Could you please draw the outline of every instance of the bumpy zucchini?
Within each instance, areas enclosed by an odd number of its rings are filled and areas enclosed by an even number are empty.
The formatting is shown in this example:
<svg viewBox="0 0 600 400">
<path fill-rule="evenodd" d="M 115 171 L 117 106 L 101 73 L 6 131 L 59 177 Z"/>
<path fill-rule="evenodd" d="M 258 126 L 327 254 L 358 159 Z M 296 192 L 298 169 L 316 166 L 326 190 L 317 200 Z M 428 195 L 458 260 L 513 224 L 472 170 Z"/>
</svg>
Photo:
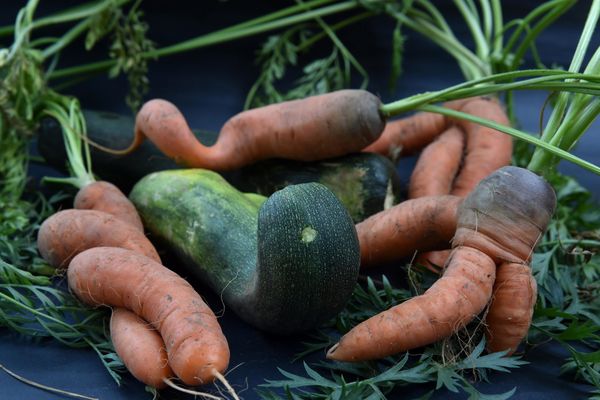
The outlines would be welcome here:
<svg viewBox="0 0 600 400">
<path fill-rule="evenodd" d="M 204 281 L 217 293 L 221 294 L 226 305 L 245 321 L 262 330 L 277 333 L 292 333 L 310 329 L 331 318 L 342 309 L 351 294 L 357 279 L 360 259 L 359 246 L 354 224 L 346 210 L 332 193 L 323 185 L 316 183 L 293 185 L 278 191 L 262 202 L 257 195 L 249 196 L 235 189 L 217 173 L 199 169 L 167 170 L 150 174 L 136 184 L 130 194 L 148 230 L 170 246 L 194 275 Z"/>
<path fill-rule="evenodd" d="M 359 153 L 319 162 L 304 162 L 285 160 L 269 160 L 235 171 L 222 174 L 225 179 L 240 190 L 259 193 L 267 196 L 287 185 L 310 182 L 320 182 L 333 191 L 350 213 L 354 221 L 358 222 L 369 216 L 382 210 L 387 201 L 390 205 L 399 202 L 403 198 L 401 182 L 394 164 L 386 158 L 374 153 Z M 145 141 L 134 153 L 124 156 L 117 156 L 92 148 L 91 152 L 94 170 L 100 177 L 107 180 L 128 191 L 132 185 L 148 173 L 181 167 L 165 156 L 150 141 Z M 85 110 L 84 114 L 86 119 L 88 134 L 91 140 L 111 148 L 126 148 L 131 140 L 134 122 L 132 118 L 118 114 Z M 48 163 L 58 168 L 64 168 L 66 159 L 60 129 L 55 120 L 49 118 L 43 121 L 38 137 L 38 149 Z M 217 133 L 203 131 L 195 131 L 202 143 L 210 145 L 216 141 Z"/>
</svg>

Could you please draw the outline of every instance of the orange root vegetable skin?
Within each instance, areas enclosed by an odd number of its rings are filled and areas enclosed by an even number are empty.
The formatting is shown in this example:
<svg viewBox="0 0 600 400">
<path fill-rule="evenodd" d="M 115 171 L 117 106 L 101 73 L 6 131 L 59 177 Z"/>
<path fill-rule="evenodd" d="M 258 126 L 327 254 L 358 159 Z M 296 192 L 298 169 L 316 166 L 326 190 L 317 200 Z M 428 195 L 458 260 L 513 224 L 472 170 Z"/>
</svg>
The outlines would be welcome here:
<svg viewBox="0 0 600 400">
<path fill-rule="evenodd" d="M 222 128 L 216 143 L 212 147 L 207 147 L 198 142 L 180 111 L 166 100 L 156 99 L 146 102 L 137 115 L 134 142 L 124 153 L 132 151 L 147 137 L 165 154 L 184 166 L 221 170 L 232 170 L 265 159 L 275 157 L 306 161 L 328 158 L 359 151 L 378 138 L 385 126 L 385 121 L 380 111 L 380 99 L 365 90 L 341 90 L 334 92 L 270 105 L 242 112 L 229 119 Z"/>
<path fill-rule="evenodd" d="M 411 256 L 417 251 L 426 251 L 447 248 L 456 229 L 457 209 L 462 199 L 455 196 L 448 195 L 444 196 L 430 196 L 405 201 L 387 210 L 382 211 L 360 222 L 356 226 L 361 252 L 361 267 L 375 266 Z"/>
<path fill-rule="evenodd" d="M 161 335 L 165 343 L 169 364 L 176 375 L 187 385 L 197 385 L 212 382 L 216 377 L 215 371 L 221 374 L 227 368 L 230 356 L 228 344 L 215 315 L 189 283 L 172 271 L 151 259 L 143 256 L 132 251 L 118 248 L 96 247 L 78 254 L 71 262 L 67 271 L 69 289 L 84 303 L 95 306 L 106 305 L 126 308 L 150 323 Z"/>
<path fill-rule="evenodd" d="M 449 249 L 441 250 L 424 252 L 419 254 L 413 262 L 413 264 L 417 264 L 422 266 L 426 268 L 432 272 L 438 274 L 442 273 L 451 252 L 450 248 Z"/>
<path fill-rule="evenodd" d="M 479 182 L 493 172 L 502 167 L 510 164 L 512 156 L 513 145 L 511 136 L 498 131 L 469 121 L 456 119 L 455 123 L 466 132 L 466 147 L 463 165 L 455 179 L 451 194 L 463 197 L 470 193 Z M 507 116 L 501 105 L 495 100 L 484 98 L 474 98 L 461 105 L 456 103 L 461 106 L 454 109 L 479 117 L 485 118 L 506 126 L 510 124 Z"/>
<path fill-rule="evenodd" d="M 391 308 L 361 323 L 341 338 L 338 344 L 328 351 L 327 358 L 342 361 L 356 361 L 376 359 L 432 343 L 446 337 L 469 322 L 484 309 L 491 295 L 495 276 L 495 263 L 489 257 L 477 250 L 459 246 L 453 252 L 447 268 L 442 278 L 438 280 L 423 294 Z"/>
<path fill-rule="evenodd" d="M 533 311 L 537 296 L 537 285 L 528 265 L 513 263 L 505 263 L 498 266 L 496 280 L 494 287 L 492 300 L 486 318 L 486 330 L 487 348 L 489 352 L 508 351 L 507 355 L 513 354 L 528 332 L 532 319 Z"/>
<path fill-rule="evenodd" d="M 411 199 L 427 196 L 444 195 L 450 194 L 454 180 L 461 164 L 463 151 L 465 143 L 464 132 L 459 128 L 455 126 L 450 126 L 435 140 L 425 147 L 418 159 L 411 175 L 408 194 Z"/>
<path fill-rule="evenodd" d="M 165 380 L 174 377 L 173 372 L 169 366 L 165 346 L 161 336 L 153 327 L 134 313 L 123 308 L 117 307 L 112 310 L 110 322 L 111 337 L 115 350 L 134 377 L 149 386 L 160 389 L 166 387 Z"/>
<path fill-rule="evenodd" d="M 419 112 L 411 116 L 390 121 L 386 124 L 385 128 L 378 139 L 363 149 L 363 151 L 377 153 L 392 159 L 396 159 L 400 156 L 408 156 L 416 153 L 434 140 L 444 129 L 447 123 L 446 119 L 443 115 L 423 112 Z"/>
<path fill-rule="evenodd" d="M 136 227 L 143 232 L 143 225 L 136 208 L 120 189 L 111 183 L 104 181 L 96 181 L 85 186 L 79 190 L 74 200 L 74 208 L 102 211 L 113 215 L 119 219 Z"/>
<path fill-rule="evenodd" d="M 91 210 L 68 209 L 55 213 L 43 222 L 38 232 L 37 243 L 38 249 L 43 258 L 51 265 L 57 268 L 67 267 L 72 258 L 84 250 L 100 246 L 119 247 L 135 251 L 160 263 L 160 258 L 153 245 L 139 229 L 121 220 L 110 214 L 101 211 Z"/>
<path fill-rule="evenodd" d="M 457 231 L 452 241 L 453 251 L 443 276 L 425 293 L 368 319 L 359 324 L 342 337 L 327 353 L 328 358 L 343 361 L 355 361 L 379 358 L 431 343 L 449 335 L 468 322 L 467 315 L 473 317 L 483 309 L 491 297 L 495 271 L 498 264 L 525 264 L 529 259 L 537 242 L 545 230 L 554 212 L 556 201 L 556 196 L 551 186 L 537 175 L 525 169 L 511 166 L 501 168 L 483 180 L 461 203 L 457 215 Z M 496 325 L 493 317 L 487 337 L 497 337 L 495 330 L 507 321 L 496 314 L 506 308 L 502 292 L 497 292 L 503 300 L 496 304 L 491 311 L 500 325 Z M 532 311 L 532 302 L 528 300 L 514 304 L 509 316 L 526 315 Z M 499 285 L 506 281 L 502 276 Z M 483 295 L 475 297 L 474 291 Z"/>
</svg>

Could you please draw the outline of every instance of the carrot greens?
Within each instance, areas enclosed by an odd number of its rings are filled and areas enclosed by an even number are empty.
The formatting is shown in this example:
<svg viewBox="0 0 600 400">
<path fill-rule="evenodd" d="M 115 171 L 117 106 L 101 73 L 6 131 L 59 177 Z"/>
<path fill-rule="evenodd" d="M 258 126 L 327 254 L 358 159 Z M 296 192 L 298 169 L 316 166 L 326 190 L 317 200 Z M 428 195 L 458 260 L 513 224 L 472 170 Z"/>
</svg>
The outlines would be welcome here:
<svg viewBox="0 0 600 400">
<path fill-rule="evenodd" d="M 455 59 L 465 81 L 443 89 L 417 94 L 382 105 L 381 111 L 387 118 L 413 111 L 426 111 L 474 121 L 518 138 L 514 163 L 544 175 L 557 191 L 558 207 L 550 227 L 540 241 L 531 264 L 540 291 L 526 349 L 539 346 L 550 340 L 561 344 L 566 353 L 562 371 L 600 393 L 600 243 L 600 211 L 587 190 L 555 170 L 561 158 L 600 174 L 600 167 L 572 155 L 573 148 L 600 112 L 600 49 L 590 47 L 600 13 L 600 0 L 593 0 L 570 66 L 565 70 L 545 66 L 535 44 L 541 33 L 576 4 L 576 0 L 552 0 L 544 2 L 522 17 L 506 21 L 500 0 L 455 0 L 453 4 L 470 36 L 470 44 L 459 38 L 458 29 L 449 25 L 438 2 L 423 0 L 378 0 L 356 1 L 314 0 L 300 1 L 279 10 L 177 43 L 159 47 L 149 38 L 141 1 L 105 0 L 84 3 L 47 16 L 35 17 L 38 0 L 29 0 L 17 16 L 14 26 L 0 27 L 0 43 L 12 37 L 11 45 L 0 49 L 0 303 L 0 325 L 26 337 L 53 338 L 71 347 L 92 347 L 111 376 L 119 383 L 123 367 L 107 336 L 106 313 L 82 307 L 60 284 L 60 280 L 38 256 L 34 236 L 41 222 L 66 198 L 62 195 L 48 199 L 27 191 L 28 146 L 42 118 L 50 116 L 58 121 L 64 134 L 71 176 L 60 181 L 80 187 L 93 179 L 85 135 L 85 123 L 78 101 L 59 92 L 99 72 L 108 71 L 110 77 L 125 73 L 131 86 L 126 101 L 133 111 L 138 109 L 149 86 L 148 69 L 151 60 L 268 33 L 257 54 L 258 74 L 247 94 L 245 108 L 356 86 L 367 88 L 371 78 L 344 35 L 345 29 L 370 18 L 392 18 L 390 85 L 396 85 L 405 61 L 402 53 L 406 39 L 415 32 L 430 39 Z M 482 394 L 474 382 L 493 379 L 496 375 L 525 365 L 527 357 L 484 354 L 485 342 L 477 321 L 449 339 L 425 348 L 421 354 L 404 353 L 375 362 L 348 363 L 334 362 L 308 363 L 312 353 L 323 353 L 337 338 L 364 319 L 424 291 L 434 282 L 434 275 L 408 265 L 403 268 L 411 283 L 408 288 L 396 288 L 384 277 L 378 282 L 369 277 L 357 287 L 351 300 L 337 317 L 307 338 L 306 350 L 299 354 L 306 376 L 281 370 L 282 379 L 270 379 L 257 390 L 266 399 L 384 398 L 401 387 L 422 385 L 424 398 L 440 389 L 479 398 L 502 399 L 511 397 L 518 389 L 498 394 Z M 481 95 L 501 97 L 514 122 L 514 103 L 521 90 L 549 91 L 552 110 L 540 137 L 437 105 L 441 102 Z M 87 50 L 106 40 L 109 45 L 108 58 L 82 65 L 59 67 L 61 53 L 82 39 Z M 44 36 L 47 27 L 63 30 L 60 37 Z M 330 46 L 315 58 L 308 52 L 318 45 Z M 527 55 L 534 64 L 522 70 Z"/>
</svg>

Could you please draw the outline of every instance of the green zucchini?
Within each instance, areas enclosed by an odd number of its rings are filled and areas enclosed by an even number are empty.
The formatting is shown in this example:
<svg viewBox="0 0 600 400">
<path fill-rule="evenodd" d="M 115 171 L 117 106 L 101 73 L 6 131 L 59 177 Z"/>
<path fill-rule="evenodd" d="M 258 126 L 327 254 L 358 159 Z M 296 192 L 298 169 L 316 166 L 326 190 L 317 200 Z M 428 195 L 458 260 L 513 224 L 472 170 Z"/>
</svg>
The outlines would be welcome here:
<svg viewBox="0 0 600 400">
<path fill-rule="evenodd" d="M 403 188 L 395 165 L 386 158 L 374 153 L 358 153 L 319 162 L 305 162 L 286 160 L 268 160 L 234 171 L 222 173 L 223 177 L 235 187 L 243 191 L 259 193 L 267 196 L 287 185 L 310 182 L 320 182 L 333 191 L 350 213 L 354 221 L 358 222 L 382 210 L 386 204 L 395 204 L 403 199 Z M 135 152 L 125 156 L 120 156 L 107 153 L 92 147 L 91 152 L 94 171 L 102 178 L 115 184 L 125 191 L 129 191 L 133 184 L 148 173 L 169 169 L 177 169 L 182 167 L 165 156 L 149 141 L 145 141 Z M 88 136 L 92 141 L 111 148 L 118 149 L 126 148 L 132 139 L 134 122 L 132 118 L 112 113 L 84 110 L 87 126 Z M 43 121 L 38 136 L 38 150 L 48 163 L 58 168 L 64 168 L 66 158 L 60 129 L 55 120 L 48 118 Z M 216 132 L 196 131 L 199 140 L 206 145 L 214 144 L 217 136 Z"/>
<path fill-rule="evenodd" d="M 333 193 L 320 183 L 309 183 L 289 186 L 260 201 L 259 195 L 249 196 L 235 189 L 215 172 L 199 169 L 181 169 L 152 173 L 140 180 L 131 191 L 130 196 L 150 232 L 173 249 L 191 274 L 205 282 L 217 293 L 221 295 L 227 307 L 248 323 L 260 329 L 273 333 L 288 334 L 311 329 L 333 317 L 342 309 L 353 291 L 359 273 L 360 253 L 356 231 L 352 219 Z"/>
</svg>

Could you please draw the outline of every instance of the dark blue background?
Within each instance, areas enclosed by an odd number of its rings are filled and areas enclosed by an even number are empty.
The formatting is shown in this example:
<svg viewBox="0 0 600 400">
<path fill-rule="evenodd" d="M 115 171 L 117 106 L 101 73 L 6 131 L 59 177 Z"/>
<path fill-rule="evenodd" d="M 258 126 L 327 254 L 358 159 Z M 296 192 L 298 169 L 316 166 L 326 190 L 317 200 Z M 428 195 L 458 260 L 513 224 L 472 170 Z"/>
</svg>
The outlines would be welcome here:
<svg viewBox="0 0 600 400">
<path fill-rule="evenodd" d="M 168 99 L 180 107 L 192 127 L 217 131 L 228 118 L 241 110 L 245 97 L 258 72 L 254 60 L 255 51 L 265 35 L 152 61 L 150 71 L 151 91 L 146 98 L 159 97 Z M 344 41 L 371 75 L 369 89 L 387 102 L 427 90 L 440 89 L 461 81 L 461 75 L 452 58 L 423 38 L 411 32 L 407 42 L 403 75 L 396 90 L 392 94 L 387 88 L 390 60 L 390 34 L 393 26 L 388 19 L 375 18 L 342 32 Z M 50 341 L 35 344 L 19 339 L 3 328 L 0 332 L 0 363 L 34 381 L 103 399 L 151 399 L 141 384 L 126 376 L 124 386 L 117 387 L 92 351 L 69 349 Z M 267 379 L 280 379 L 277 367 L 301 373 L 301 363 L 291 363 L 292 355 L 302 349 L 297 338 L 278 338 L 263 334 L 245 325 L 230 313 L 226 312 L 220 322 L 230 342 L 232 356 L 229 380 L 244 399 L 255 399 L 253 388 Z M 260 15 L 276 7 L 282 2 L 204 1 L 191 8 L 188 2 L 172 0 L 168 2 L 149 1 L 143 2 L 151 28 L 149 35 L 160 47 Z M 496 373 L 490 375 L 492 384 L 482 383 L 477 386 L 485 393 L 500 393 L 518 387 L 514 399 L 573 399 L 586 397 L 590 386 L 576 384 L 558 374 L 560 366 L 567 355 L 557 346 L 548 344 L 529 350 L 524 358 L 531 363 L 510 374 Z M 540 37 L 538 44 L 543 61 L 567 66 L 577 41 L 587 9 L 583 1 Z M 128 109 L 123 100 L 127 86 L 124 79 L 108 80 L 103 74 L 70 89 L 70 93 L 78 97 L 84 108 L 128 113 Z M 547 94 L 538 92 L 522 92 L 517 94 L 517 115 L 523 128 L 529 131 L 537 131 L 539 112 Z M 53 399 L 60 398 L 18 382 L 4 373 L 0 373 L 0 399 Z M 600 163 L 597 122 L 581 142 L 576 154 L 592 162 Z M 560 169 L 575 177 L 599 199 L 598 177 L 564 161 Z M 536 1 L 504 1 L 507 18 L 524 15 Z M 0 24 L 11 24 L 22 2 L 5 2 L 0 18 Z M 445 6 L 444 14 L 461 37 L 466 37 L 466 30 L 452 6 Z M 60 65 L 75 65 L 92 58 L 82 52 L 67 52 Z M 38 16 L 76 2 L 55 1 L 41 3 Z M 409 398 L 423 392 L 421 388 L 409 389 L 398 394 L 395 398 Z M 208 294 L 209 302 L 215 310 L 220 310 L 220 302 Z M 164 398 L 187 398 L 169 391 Z M 403 166 L 406 162 L 401 165 L 401 175 L 406 179 L 410 171 Z M 34 176 L 53 172 L 48 170 L 34 169 Z M 450 393 L 440 393 L 437 398 L 451 398 Z M 453 398 L 467 398 L 463 393 Z"/>
</svg>

